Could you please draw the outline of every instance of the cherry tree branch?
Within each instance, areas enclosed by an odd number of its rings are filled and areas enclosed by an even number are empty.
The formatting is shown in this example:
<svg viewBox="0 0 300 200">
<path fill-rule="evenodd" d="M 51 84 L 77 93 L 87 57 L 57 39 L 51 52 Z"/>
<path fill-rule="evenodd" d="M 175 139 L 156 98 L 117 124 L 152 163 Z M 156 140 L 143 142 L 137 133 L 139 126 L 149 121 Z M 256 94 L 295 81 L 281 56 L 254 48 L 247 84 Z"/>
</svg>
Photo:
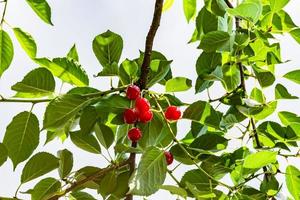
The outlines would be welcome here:
<svg viewBox="0 0 300 200">
<path fill-rule="evenodd" d="M 143 61 L 141 68 L 141 74 L 137 84 L 138 84 L 141 90 L 146 89 L 147 84 L 150 65 L 151 59 L 152 50 L 155 36 L 159 26 L 160 26 L 160 22 L 162 13 L 163 4 L 164 0 L 156 0 L 155 5 L 153 17 L 151 25 L 146 38 L 145 49 Z M 135 169 L 136 157 L 136 153 L 131 153 L 129 159 L 130 173 L 132 174 L 133 173 Z M 126 200 L 132 200 L 133 196 L 129 193 L 126 197 Z M 131 147 L 136 148 L 138 143 L 134 142 L 133 141 Z"/>
</svg>

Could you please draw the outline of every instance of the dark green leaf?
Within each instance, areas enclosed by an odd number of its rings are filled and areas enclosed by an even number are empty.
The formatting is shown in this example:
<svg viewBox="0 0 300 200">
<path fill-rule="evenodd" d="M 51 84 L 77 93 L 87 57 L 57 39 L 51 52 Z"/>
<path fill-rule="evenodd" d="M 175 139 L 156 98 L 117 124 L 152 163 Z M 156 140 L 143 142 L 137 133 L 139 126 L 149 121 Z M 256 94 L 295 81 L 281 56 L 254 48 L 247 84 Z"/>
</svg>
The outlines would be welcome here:
<svg viewBox="0 0 300 200">
<path fill-rule="evenodd" d="M 100 184 L 98 191 L 102 196 L 104 199 L 116 189 L 117 183 L 117 172 L 114 170 L 105 175 L 101 181 Z"/>
<path fill-rule="evenodd" d="M 208 133 L 205 134 L 200 136 L 193 141 L 190 145 L 190 147 L 197 149 L 201 149 L 205 150 L 216 151 L 224 150 L 227 146 L 228 140 L 223 137 L 223 136 L 213 133 L 208 132 Z"/>
<path fill-rule="evenodd" d="M 292 96 L 285 87 L 281 84 L 277 84 L 275 88 L 275 99 L 298 99 L 298 97 L 296 96 Z"/>
<path fill-rule="evenodd" d="M 259 82 L 260 86 L 264 88 L 265 87 L 271 86 L 274 82 L 275 81 L 275 77 L 273 73 L 270 71 L 256 67 L 253 67 L 253 68 L 255 75 Z"/>
<path fill-rule="evenodd" d="M 116 94 L 110 96 L 104 97 L 101 99 L 99 101 L 95 106 L 97 111 L 102 111 L 102 112 L 106 110 L 107 111 L 118 114 L 121 113 L 123 113 L 125 109 L 130 108 L 130 100 L 129 100 L 125 97 Z"/>
<path fill-rule="evenodd" d="M 79 191 L 75 191 L 74 193 L 73 191 L 70 195 L 70 200 L 96 200 L 93 196 L 85 192 Z"/>
<path fill-rule="evenodd" d="M 217 186 L 217 183 L 211 180 L 210 179 L 205 173 L 198 169 L 193 169 L 195 170 L 191 170 L 185 173 L 180 182 L 183 186 L 186 186 L 187 183 L 193 184 L 199 191 L 208 191 L 212 188 L 213 188 Z"/>
<path fill-rule="evenodd" d="M 295 40 L 297 42 L 300 44 L 300 28 L 296 28 L 298 29 L 295 29 L 289 32 L 290 34 Z"/>
<path fill-rule="evenodd" d="M 78 147 L 86 151 L 92 153 L 99 154 L 101 153 L 101 149 L 99 144 L 97 140 L 94 135 L 90 134 L 83 134 L 79 131 L 75 132 L 71 132 L 70 135 L 72 142 Z"/>
<path fill-rule="evenodd" d="M 31 200 L 44 200 L 48 199 L 53 196 L 58 192 L 61 187 L 61 183 L 57 180 L 53 178 L 45 178 L 37 183 L 33 189 L 31 193 Z"/>
<path fill-rule="evenodd" d="M 58 167 L 59 174 L 61 179 L 65 178 L 71 172 L 73 165 L 73 154 L 69 150 L 65 149 L 58 151 L 59 165 L 59 169 Z"/>
<path fill-rule="evenodd" d="M 187 198 L 187 191 L 183 188 L 177 186 L 169 185 L 163 185 L 159 187 L 161 188 L 160 189 L 166 190 L 170 192 L 170 193 L 174 195 L 178 195 L 184 198 Z"/>
<path fill-rule="evenodd" d="M 148 147 L 142 157 L 137 169 L 136 174 L 132 177 L 130 185 L 130 193 L 137 195 L 148 196 L 156 192 L 163 183 L 165 179 L 167 170 L 165 157 L 164 152 L 159 149 L 156 147 Z"/>
<path fill-rule="evenodd" d="M 98 140 L 101 144 L 103 146 L 107 149 L 111 146 L 114 141 L 114 134 L 112 129 L 108 126 L 104 124 L 98 122 L 95 126 L 95 130 L 96 136 Z"/>
<path fill-rule="evenodd" d="M 21 183 L 24 183 L 34 179 L 43 175 L 55 169 L 59 166 L 59 159 L 54 156 L 53 155 L 46 152 L 41 152 L 36 154 L 32 157 L 30 159 L 25 165 L 22 172 L 21 179 Z"/>
<path fill-rule="evenodd" d="M 7 127 L 3 142 L 3 143 L 7 148 L 9 157 L 13 163 L 15 169 L 19 163 L 29 158 L 32 153 L 39 143 L 39 123 L 37 117 L 32 113 L 26 112 L 22 112 L 15 116 Z"/>
<path fill-rule="evenodd" d="M 222 51 L 230 51 L 232 47 L 233 43 L 231 42 L 231 38 L 229 34 L 227 32 L 219 31 L 213 31 L 203 36 L 203 37 L 199 46 L 200 49 L 202 49 L 207 52 L 213 52 L 217 50 Z"/>
<path fill-rule="evenodd" d="M 0 166 L 4 164 L 6 161 L 8 157 L 8 151 L 4 144 L 2 143 L 0 143 Z"/>
<path fill-rule="evenodd" d="M 220 0 L 205 0 L 205 5 L 207 9 L 208 10 L 214 14 L 220 16 L 224 16 L 224 15 L 226 12 L 226 8 L 228 8 L 228 7 L 225 2 L 226 1 Z"/>
</svg>

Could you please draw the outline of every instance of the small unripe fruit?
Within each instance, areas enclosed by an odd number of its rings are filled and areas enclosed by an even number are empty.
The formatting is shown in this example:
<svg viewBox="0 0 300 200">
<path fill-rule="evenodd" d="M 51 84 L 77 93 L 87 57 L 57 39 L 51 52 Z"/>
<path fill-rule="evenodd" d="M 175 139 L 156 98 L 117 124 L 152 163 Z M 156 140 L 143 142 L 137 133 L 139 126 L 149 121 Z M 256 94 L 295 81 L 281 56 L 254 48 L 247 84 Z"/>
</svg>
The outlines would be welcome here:
<svg viewBox="0 0 300 200">
<path fill-rule="evenodd" d="M 134 85 L 131 85 L 127 87 L 126 95 L 128 99 L 133 100 L 137 99 L 140 95 L 140 88 L 138 86 Z"/>
<path fill-rule="evenodd" d="M 128 124 L 133 124 L 137 121 L 138 117 L 136 111 L 133 109 L 126 109 L 123 114 L 124 122 Z"/>
<path fill-rule="evenodd" d="M 153 114 L 151 110 L 149 110 L 138 114 L 138 120 L 143 123 L 146 123 L 152 120 L 153 116 Z"/>
<path fill-rule="evenodd" d="M 138 113 L 142 113 L 150 110 L 150 105 L 149 101 L 145 98 L 142 98 L 140 97 L 136 99 L 135 105 L 135 109 L 136 109 Z"/>
<path fill-rule="evenodd" d="M 181 116 L 181 112 L 179 108 L 175 106 L 170 106 L 166 109 L 165 114 L 166 119 L 171 120 L 178 120 Z"/>
<path fill-rule="evenodd" d="M 142 133 L 140 129 L 138 128 L 133 128 L 129 130 L 128 133 L 128 137 L 132 142 L 136 142 L 142 137 Z"/>
<path fill-rule="evenodd" d="M 164 154 L 166 158 L 167 165 L 173 164 L 172 163 L 174 159 L 173 156 L 170 152 L 166 151 L 165 153 L 164 151 Z"/>
</svg>

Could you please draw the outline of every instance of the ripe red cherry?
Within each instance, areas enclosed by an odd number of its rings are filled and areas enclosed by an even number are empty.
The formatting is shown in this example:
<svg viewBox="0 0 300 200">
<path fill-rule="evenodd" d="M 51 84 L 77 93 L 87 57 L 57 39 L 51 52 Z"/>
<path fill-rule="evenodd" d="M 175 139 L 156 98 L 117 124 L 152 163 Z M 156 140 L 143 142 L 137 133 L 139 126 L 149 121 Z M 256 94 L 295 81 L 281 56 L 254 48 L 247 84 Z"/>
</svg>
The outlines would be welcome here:
<svg viewBox="0 0 300 200">
<path fill-rule="evenodd" d="M 127 87 L 126 95 L 128 99 L 133 100 L 137 99 L 140 95 L 140 88 L 138 86 L 134 85 L 131 85 Z"/>
<path fill-rule="evenodd" d="M 123 114 L 123 118 L 125 123 L 129 124 L 133 124 L 137 121 L 138 117 L 136 111 L 133 109 L 126 109 Z"/>
<path fill-rule="evenodd" d="M 181 116 L 181 112 L 179 108 L 175 106 L 170 106 L 166 109 L 165 114 L 166 119 L 171 120 L 178 120 Z"/>
<path fill-rule="evenodd" d="M 138 128 L 133 128 L 129 130 L 128 133 L 128 137 L 132 142 L 136 142 L 137 141 L 142 137 L 142 133 L 140 129 Z"/>
<path fill-rule="evenodd" d="M 166 158 L 167 165 L 173 164 L 172 163 L 174 159 L 173 156 L 170 152 L 166 151 L 165 153 L 164 151 L 164 154 Z"/>
<path fill-rule="evenodd" d="M 142 113 L 150 110 L 150 104 L 148 100 L 144 98 L 139 97 L 139 98 L 136 99 L 135 105 L 135 109 L 136 109 L 138 113 Z"/>
<path fill-rule="evenodd" d="M 152 120 L 153 116 L 153 114 L 151 110 L 149 110 L 138 114 L 138 118 L 140 122 L 145 123 L 146 123 Z"/>
</svg>

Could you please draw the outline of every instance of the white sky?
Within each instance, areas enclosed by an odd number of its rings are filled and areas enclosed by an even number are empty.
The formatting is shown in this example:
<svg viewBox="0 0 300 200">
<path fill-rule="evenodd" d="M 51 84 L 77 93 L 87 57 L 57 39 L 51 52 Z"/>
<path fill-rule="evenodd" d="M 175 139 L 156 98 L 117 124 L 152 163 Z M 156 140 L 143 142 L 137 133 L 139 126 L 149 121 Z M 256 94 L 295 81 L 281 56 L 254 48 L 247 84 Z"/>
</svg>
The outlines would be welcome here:
<svg viewBox="0 0 300 200">
<path fill-rule="evenodd" d="M 56 57 L 64 56 L 72 45 L 76 43 L 80 57 L 80 61 L 90 77 L 91 86 L 101 89 L 105 89 L 109 87 L 105 79 L 94 78 L 91 76 L 101 70 L 100 65 L 93 54 L 91 44 L 94 37 L 108 29 L 120 34 L 124 41 L 124 46 L 122 58 L 134 58 L 138 56 L 138 49 L 143 50 L 145 39 L 152 17 L 154 0 L 91 0 L 87 1 L 77 0 L 67 0 L 61 1 L 49 0 L 52 12 L 53 27 L 45 24 L 35 15 L 25 1 L 15 0 L 9 0 L 6 20 L 12 27 L 19 27 L 32 34 L 38 45 L 38 56 Z M 194 24 L 187 24 L 184 17 L 181 0 L 175 0 L 174 6 L 167 12 L 163 14 L 162 21 L 153 48 L 165 54 L 167 58 L 173 60 L 172 67 L 174 76 L 183 76 L 195 79 L 195 62 L 200 52 L 195 45 L 188 45 L 187 43 L 194 29 Z M 4 73 L 0 80 L 0 93 L 4 96 L 10 96 L 14 94 L 9 88 L 36 66 L 27 56 L 13 37 L 12 32 L 9 27 L 5 27 L 14 40 L 15 54 L 13 62 L 9 70 Z M 73 149 L 75 156 L 74 170 L 86 165 L 103 166 L 107 164 L 97 156 L 82 151 L 75 147 L 68 140 L 62 145 L 58 140 L 44 146 L 40 145 L 35 152 L 46 151 L 56 154 L 57 150 L 64 148 Z M 291 70 L 300 67 L 300 46 L 288 36 L 282 38 L 282 52 L 283 60 L 292 60 L 286 64 L 278 65 L 277 70 L 278 77 Z M 13 196 L 19 183 L 19 179 L 24 163 L 20 164 L 14 173 L 12 169 L 12 164 L 9 160 L 0 169 L 0 196 Z M 0 142 L 4 136 L 6 126 L 16 114 L 31 107 L 27 104 L 6 104 L 0 103 Z M 300 25 L 299 1 L 292 0 L 286 8 L 291 15 L 296 24 Z M 300 114 L 299 109 L 300 105 L 299 100 L 294 101 L 283 101 L 279 103 L 279 110 L 288 110 Z M 204 97 L 205 95 L 195 95 L 192 89 L 189 93 L 179 94 L 185 101 L 192 102 Z M 280 82 L 286 84 L 291 93 L 299 96 L 300 87 L 293 83 L 280 79 Z M 174 199 L 169 193 L 160 191 L 148 199 Z M 180 122 L 180 135 L 184 135 L 189 128 L 187 122 Z M 44 106 L 36 106 L 33 111 L 41 120 Z M 32 181 L 22 187 L 20 191 L 25 191 L 33 186 L 38 181 Z M 264 92 L 269 95 L 269 101 L 273 98 L 273 88 L 268 88 Z M 213 97 L 217 97 L 224 92 L 217 89 L 211 92 Z M 184 172 L 181 167 L 176 173 L 179 179 Z M 40 139 L 41 145 L 46 140 L 43 132 Z M 290 160 L 288 164 L 300 165 L 294 160 Z M 49 175 L 57 176 L 57 172 L 53 172 Z M 28 196 L 19 195 L 29 200 Z M 134 199 L 143 199 L 139 196 Z M 57 84 L 57 89 L 61 86 Z"/>
</svg>

